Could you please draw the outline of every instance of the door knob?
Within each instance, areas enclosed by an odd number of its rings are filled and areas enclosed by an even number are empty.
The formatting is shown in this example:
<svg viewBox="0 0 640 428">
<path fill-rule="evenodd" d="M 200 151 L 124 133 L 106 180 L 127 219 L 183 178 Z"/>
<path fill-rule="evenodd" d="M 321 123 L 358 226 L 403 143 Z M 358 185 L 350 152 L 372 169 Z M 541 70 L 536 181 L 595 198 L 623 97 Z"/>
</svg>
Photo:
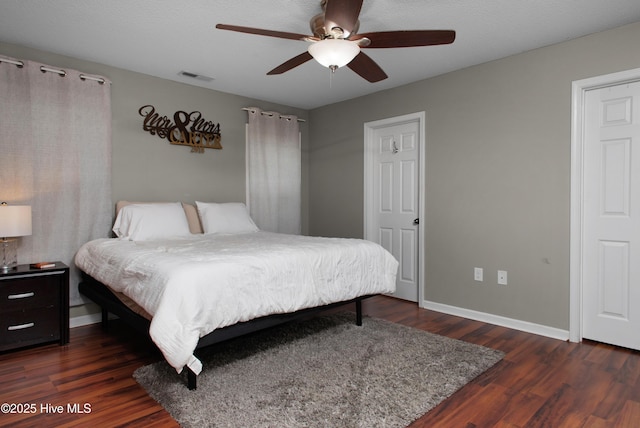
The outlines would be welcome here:
<svg viewBox="0 0 640 428">
<path fill-rule="evenodd" d="M 413 224 L 415 225 L 419 225 L 419 218 L 417 218 L 413 220 Z"/>
</svg>

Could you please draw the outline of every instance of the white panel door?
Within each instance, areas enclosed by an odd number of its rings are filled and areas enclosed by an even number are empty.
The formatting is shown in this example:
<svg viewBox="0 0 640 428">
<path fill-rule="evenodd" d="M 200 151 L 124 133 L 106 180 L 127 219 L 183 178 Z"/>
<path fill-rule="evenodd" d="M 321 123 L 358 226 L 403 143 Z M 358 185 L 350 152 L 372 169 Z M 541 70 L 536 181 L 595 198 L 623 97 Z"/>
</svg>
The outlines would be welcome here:
<svg viewBox="0 0 640 428">
<path fill-rule="evenodd" d="M 375 129 L 373 135 L 374 166 L 373 191 L 373 206 L 375 210 L 374 218 L 377 242 L 394 255 L 399 263 L 395 297 L 418 302 L 418 262 L 419 192 L 419 125 L 418 121 L 414 121 Z"/>
<path fill-rule="evenodd" d="M 629 348 L 640 349 L 640 82 L 636 82 L 591 90 L 586 94 L 584 129 L 583 261 L 582 265 L 583 291 L 583 337 Z"/>
</svg>

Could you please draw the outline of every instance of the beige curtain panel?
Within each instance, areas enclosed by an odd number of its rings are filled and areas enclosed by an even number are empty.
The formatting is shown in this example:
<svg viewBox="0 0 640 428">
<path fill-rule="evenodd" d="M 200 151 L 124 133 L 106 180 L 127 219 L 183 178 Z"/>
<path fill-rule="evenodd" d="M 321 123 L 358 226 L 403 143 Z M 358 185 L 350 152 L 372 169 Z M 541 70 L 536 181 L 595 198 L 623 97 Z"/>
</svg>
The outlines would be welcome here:
<svg viewBox="0 0 640 428">
<path fill-rule="evenodd" d="M 76 252 L 82 244 L 92 239 L 109 236 L 112 209 L 111 194 L 111 115 L 110 82 L 105 78 L 82 74 L 78 71 L 0 56 L 0 192 L 0 200 L 11 204 L 32 205 L 32 235 L 19 239 L 18 264 L 60 260 L 71 267 L 70 295 L 71 305 L 84 303 L 78 291 L 79 273 L 73 261 Z"/>
<path fill-rule="evenodd" d="M 280 233 L 301 234 L 301 156 L 299 126 L 296 116 L 285 116 L 275 112 L 264 112 L 258 108 L 248 108 L 247 143 L 247 203 L 251 216 L 256 224 L 261 230 Z"/>
</svg>

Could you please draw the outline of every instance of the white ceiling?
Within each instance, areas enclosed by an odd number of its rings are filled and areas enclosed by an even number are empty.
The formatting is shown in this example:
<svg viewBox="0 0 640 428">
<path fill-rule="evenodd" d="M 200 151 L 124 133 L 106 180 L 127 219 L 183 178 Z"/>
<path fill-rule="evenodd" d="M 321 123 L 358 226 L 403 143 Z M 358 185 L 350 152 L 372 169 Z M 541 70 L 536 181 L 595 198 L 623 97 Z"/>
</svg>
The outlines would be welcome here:
<svg viewBox="0 0 640 428">
<path fill-rule="evenodd" d="M 394 49 L 371 49 L 366 51 L 390 77 L 378 83 L 369 83 L 345 67 L 330 76 L 330 72 L 312 60 L 280 76 L 266 76 L 266 72 L 307 49 L 308 43 L 232 32 L 215 29 L 215 24 L 221 23 L 308 34 L 310 18 L 321 11 L 319 0 L 0 0 L 0 41 L 39 49 L 207 88 L 309 109 L 387 89 L 455 70 L 630 23 L 640 21 L 640 0 L 365 0 L 360 16 L 360 32 L 426 29 L 455 29 L 458 35 L 453 45 Z M 178 75 L 182 70 L 215 78 L 210 83 Z"/>
</svg>

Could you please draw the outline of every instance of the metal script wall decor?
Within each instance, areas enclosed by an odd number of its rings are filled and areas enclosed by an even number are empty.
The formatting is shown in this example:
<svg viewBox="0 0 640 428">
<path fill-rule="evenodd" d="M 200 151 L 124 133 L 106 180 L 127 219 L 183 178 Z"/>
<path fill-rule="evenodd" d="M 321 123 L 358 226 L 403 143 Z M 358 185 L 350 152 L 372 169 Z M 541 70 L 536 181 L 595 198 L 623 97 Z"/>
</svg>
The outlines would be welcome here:
<svg viewBox="0 0 640 428">
<path fill-rule="evenodd" d="M 220 124 L 209 121 L 205 121 L 200 112 L 196 111 L 189 113 L 182 111 L 176 111 L 173 116 L 173 121 L 166 116 L 160 116 L 152 105 L 144 105 L 139 110 L 139 114 L 144 117 L 143 130 L 148 132 L 152 135 L 158 135 L 159 137 L 168 139 L 171 144 L 190 146 L 191 152 L 204 153 L 204 148 L 217 149 L 222 149 L 221 140 Z"/>
</svg>

